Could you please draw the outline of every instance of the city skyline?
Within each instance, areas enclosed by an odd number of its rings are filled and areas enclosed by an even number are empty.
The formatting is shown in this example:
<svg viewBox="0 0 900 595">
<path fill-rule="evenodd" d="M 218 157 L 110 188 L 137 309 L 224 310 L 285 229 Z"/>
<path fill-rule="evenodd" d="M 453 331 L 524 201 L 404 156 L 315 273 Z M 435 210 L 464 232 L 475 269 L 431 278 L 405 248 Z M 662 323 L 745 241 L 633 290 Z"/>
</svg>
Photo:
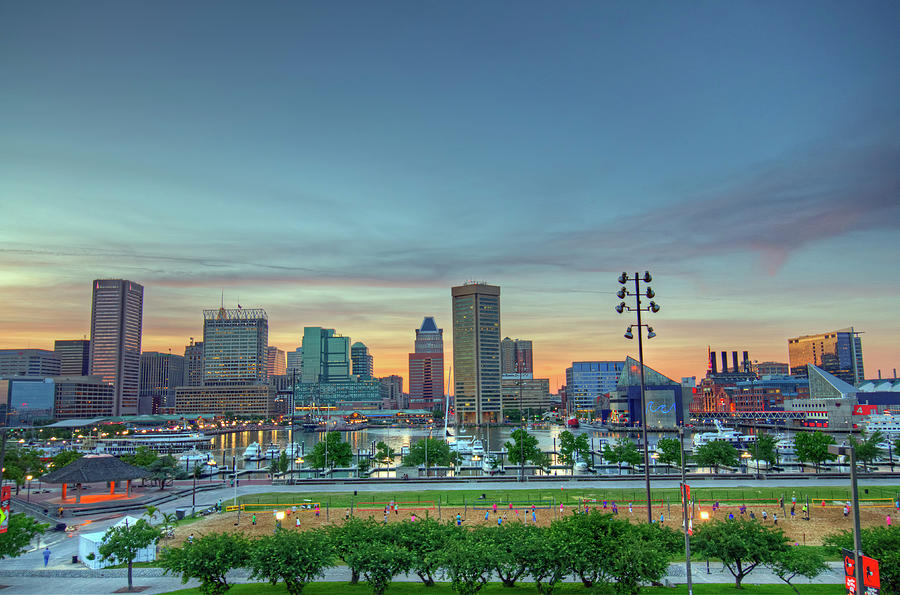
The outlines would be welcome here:
<svg viewBox="0 0 900 595">
<path fill-rule="evenodd" d="M 860 5 L 738 2 L 721 5 L 588 5 L 564 11 L 546 4 L 448 5 L 259 6 L 249 15 L 238 2 L 187 6 L 143 5 L 98 2 L 83 6 L 9 5 L 3 15 L 17 25 L 0 40 L 0 63 L 7 85 L 0 112 L 0 199 L 8 225 L 0 242 L 0 348 L 53 348 L 54 341 L 90 337 L 90 280 L 128 278 L 145 287 L 142 350 L 181 354 L 190 337 L 202 338 L 202 309 L 218 307 L 223 289 L 228 307 L 265 308 L 271 319 L 269 344 L 289 352 L 298 347 L 306 325 L 333 328 L 371 348 L 378 376 L 407 375 L 410 332 L 426 315 L 450 329 L 450 287 L 474 278 L 503 288 L 502 335 L 534 340 L 535 377 L 548 377 L 555 391 L 573 361 L 624 360 L 637 346 L 621 337 L 628 322 L 613 311 L 619 273 L 651 270 L 662 310 L 652 320 L 658 336 L 644 345 L 647 365 L 672 378 L 705 374 L 707 346 L 750 351 L 754 360 L 788 362 L 787 338 L 851 327 L 861 330 L 868 378 L 900 368 L 900 315 L 894 310 L 900 282 L 891 275 L 900 246 L 900 82 L 895 31 L 900 5 L 888 1 Z"/>
</svg>

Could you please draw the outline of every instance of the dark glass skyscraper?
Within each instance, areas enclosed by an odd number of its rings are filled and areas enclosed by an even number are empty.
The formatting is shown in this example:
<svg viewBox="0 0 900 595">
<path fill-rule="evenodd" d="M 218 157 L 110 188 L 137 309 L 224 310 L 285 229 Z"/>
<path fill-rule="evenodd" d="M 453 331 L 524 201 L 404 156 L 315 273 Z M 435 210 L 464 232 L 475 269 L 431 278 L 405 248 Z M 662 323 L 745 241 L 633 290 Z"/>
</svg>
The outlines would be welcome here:
<svg viewBox="0 0 900 595">
<path fill-rule="evenodd" d="M 470 283 L 451 288 L 453 325 L 453 359 L 456 415 L 466 423 L 480 424 L 500 421 L 501 412 L 500 317 L 500 287 L 478 283 Z"/>
<path fill-rule="evenodd" d="M 852 385 L 862 382 L 865 378 L 862 352 L 861 339 L 851 326 L 850 328 L 813 335 L 802 336 L 788 339 L 789 355 L 791 373 L 795 375 L 806 375 L 806 365 L 813 364 Z"/>
<path fill-rule="evenodd" d="M 132 281 L 107 279 L 93 281 L 90 356 L 90 374 L 100 377 L 103 382 L 114 385 L 115 392 L 113 415 L 137 415 L 140 383 L 140 365 L 142 324 L 143 286 Z"/>
</svg>

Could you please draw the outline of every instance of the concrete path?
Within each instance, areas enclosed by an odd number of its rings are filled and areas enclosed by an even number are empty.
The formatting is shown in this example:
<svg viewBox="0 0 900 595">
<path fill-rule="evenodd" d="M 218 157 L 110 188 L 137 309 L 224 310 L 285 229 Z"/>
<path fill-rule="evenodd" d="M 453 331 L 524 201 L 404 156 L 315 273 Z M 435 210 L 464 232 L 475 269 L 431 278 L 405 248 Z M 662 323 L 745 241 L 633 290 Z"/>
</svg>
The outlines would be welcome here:
<svg viewBox="0 0 900 595">
<path fill-rule="evenodd" d="M 82 594 L 96 594 L 111 593 L 127 585 L 126 571 L 122 569 L 98 571 L 82 570 L 59 570 L 8 571 L 4 565 L 0 570 L 0 584 L 10 587 L 3 593 L 25 593 L 37 595 Z M 184 586 L 178 577 L 164 576 L 159 568 L 134 569 L 133 585 L 150 587 L 144 593 L 149 595 L 169 592 L 174 590 L 198 586 L 199 582 L 191 580 Z M 732 584 L 734 579 L 731 574 L 718 563 L 712 563 L 708 574 L 705 562 L 692 567 L 693 583 Z M 830 570 L 813 581 L 817 584 L 843 584 L 842 569 L 840 562 L 829 563 Z M 745 580 L 746 585 L 781 582 L 772 573 L 765 569 L 753 571 Z M 328 569 L 323 581 L 347 582 L 351 573 L 345 566 Z M 684 563 L 671 564 L 666 580 L 674 584 L 683 584 L 685 580 Z M 231 583 L 251 583 L 245 571 L 234 571 L 229 577 Z M 395 582 L 419 582 L 418 577 L 414 575 L 395 576 Z M 805 579 L 799 579 L 796 584 L 809 584 Z M 571 576 L 567 581 L 575 581 Z"/>
</svg>

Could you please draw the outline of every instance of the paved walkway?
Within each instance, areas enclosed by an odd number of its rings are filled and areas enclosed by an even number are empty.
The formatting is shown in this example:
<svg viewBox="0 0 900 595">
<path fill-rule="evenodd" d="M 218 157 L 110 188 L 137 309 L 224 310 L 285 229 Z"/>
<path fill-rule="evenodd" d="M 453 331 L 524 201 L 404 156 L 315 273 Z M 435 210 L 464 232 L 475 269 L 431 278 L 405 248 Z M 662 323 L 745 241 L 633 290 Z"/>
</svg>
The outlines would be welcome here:
<svg viewBox="0 0 900 595">
<path fill-rule="evenodd" d="M 26 593 L 38 595 L 79 594 L 95 594 L 110 593 L 127 585 L 127 575 L 124 569 L 98 571 L 62 569 L 56 566 L 49 570 L 9 571 L 4 565 L 0 570 L 0 584 L 10 587 L 3 593 Z M 186 586 L 176 577 L 162 575 L 161 569 L 151 568 L 134 569 L 133 585 L 150 587 L 143 592 L 149 595 L 169 592 L 174 590 L 197 586 L 199 582 L 191 580 Z M 693 583 L 732 584 L 734 579 L 731 574 L 718 563 L 712 563 L 708 575 L 705 562 L 692 567 Z M 841 563 L 829 563 L 830 570 L 811 582 L 818 584 L 839 584 L 843 582 Z M 745 584 L 763 584 L 781 582 L 772 573 L 765 569 L 753 571 L 745 580 Z M 323 581 L 349 582 L 350 573 L 346 566 L 328 569 Z M 671 564 L 666 580 L 671 583 L 681 584 L 685 582 L 684 563 Z M 229 575 L 230 582 L 237 583 L 251 582 L 245 571 L 235 571 Z M 413 574 L 395 577 L 395 582 L 418 582 L 419 578 Z M 805 579 L 799 579 L 797 584 L 809 584 Z M 571 576 L 567 581 L 575 581 Z"/>
</svg>

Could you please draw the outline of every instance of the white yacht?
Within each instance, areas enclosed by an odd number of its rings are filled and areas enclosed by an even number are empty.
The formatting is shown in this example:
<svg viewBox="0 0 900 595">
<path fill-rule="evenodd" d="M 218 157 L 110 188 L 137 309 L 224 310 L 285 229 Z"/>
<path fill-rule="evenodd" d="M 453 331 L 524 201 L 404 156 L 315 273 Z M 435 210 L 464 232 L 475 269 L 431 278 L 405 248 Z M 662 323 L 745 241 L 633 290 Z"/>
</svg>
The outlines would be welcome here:
<svg viewBox="0 0 900 595">
<path fill-rule="evenodd" d="M 160 455 L 177 454 L 191 450 L 202 449 L 207 450 L 211 448 L 212 440 L 209 436 L 195 432 L 146 432 L 142 431 L 113 437 L 102 438 L 92 441 L 88 439 L 81 443 L 80 450 L 99 454 L 111 454 L 115 456 L 130 455 L 134 454 L 140 446 L 144 446 Z"/>
<path fill-rule="evenodd" d="M 284 452 L 286 453 L 289 459 L 295 459 L 302 456 L 302 449 L 299 444 L 294 442 L 287 445 Z"/>
<path fill-rule="evenodd" d="M 574 463 L 573 468 L 573 473 L 580 474 L 587 473 L 588 469 L 588 462 L 581 457 L 581 456 L 576 454 Z"/>
<path fill-rule="evenodd" d="M 727 442 L 735 446 L 740 446 L 750 442 L 754 442 L 757 437 L 744 435 L 735 429 L 723 427 L 718 420 L 714 420 L 714 424 L 716 428 L 716 432 L 706 432 L 695 434 L 692 438 L 692 443 L 695 448 L 702 446 L 710 442 L 722 441 Z"/>
<path fill-rule="evenodd" d="M 485 450 L 483 442 L 479 439 L 475 439 L 472 443 L 471 448 L 471 454 L 474 459 L 479 459 L 483 458 L 485 454 Z"/>
<path fill-rule="evenodd" d="M 267 448 L 263 457 L 263 458 L 268 459 L 276 459 L 280 457 L 281 451 L 279 447 L 274 443 L 270 443 Z"/>
<path fill-rule="evenodd" d="M 900 436 L 900 416 L 896 416 L 886 413 L 884 414 L 874 414 L 869 416 L 865 428 L 866 434 L 871 434 L 877 431 L 881 432 L 885 438 L 892 439 Z"/>
<path fill-rule="evenodd" d="M 796 451 L 793 439 L 788 437 L 780 438 L 776 443 L 776 452 L 780 455 L 795 455 Z"/>
<path fill-rule="evenodd" d="M 178 459 L 178 466 L 183 467 L 186 471 L 190 471 L 196 467 L 200 467 L 202 471 L 207 471 L 207 463 L 212 460 L 212 455 L 207 452 L 202 452 L 195 450 L 194 450 L 183 453 Z"/>
<path fill-rule="evenodd" d="M 482 469 L 484 473 L 493 474 L 502 471 L 499 461 L 493 456 L 486 456 L 482 461 Z"/>
<path fill-rule="evenodd" d="M 244 460 L 261 460 L 264 458 L 264 454 L 261 452 L 259 443 L 253 442 L 247 446 L 243 454 Z"/>
<path fill-rule="evenodd" d="M 448 444 L 452 452 L 453 450 L 461 455 L 470 456 L 472 452 L 474 441 L 473 437 L 460 435 L 454 438 L 456 439 Z"/>
</svg>

